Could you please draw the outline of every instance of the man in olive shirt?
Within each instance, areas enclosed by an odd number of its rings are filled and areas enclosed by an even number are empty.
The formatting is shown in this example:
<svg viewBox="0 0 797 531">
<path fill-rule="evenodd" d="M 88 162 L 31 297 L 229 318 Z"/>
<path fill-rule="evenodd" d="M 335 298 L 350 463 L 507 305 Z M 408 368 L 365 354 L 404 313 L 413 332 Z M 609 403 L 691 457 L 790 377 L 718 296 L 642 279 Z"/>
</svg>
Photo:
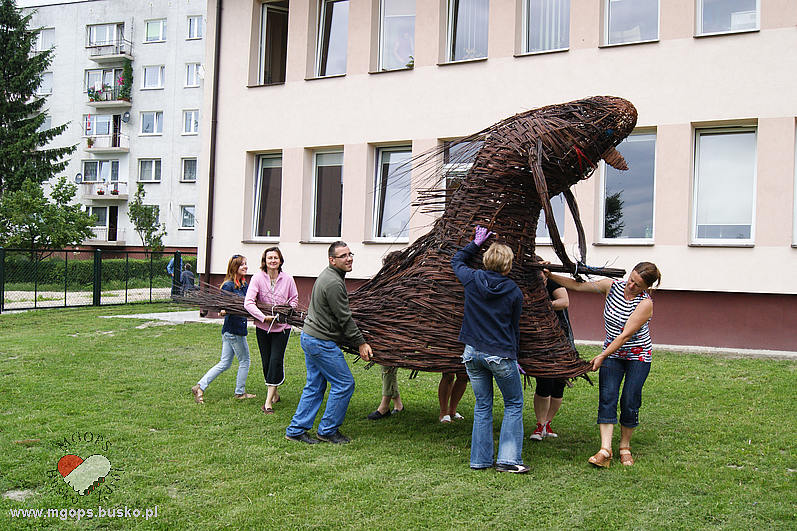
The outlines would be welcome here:
<svg viewBox="0 0 797 531">
<path fill-rule="evenodd" d="M 318 440 L 334 443 L 347 443 L 351 440 L 339 431 L 339 427 L 343 422 L 355 385 L 353 376 L 338 345 L 343 343 L 358 347 L 361 360 L 370 361 L 372 352 L 352 318 L 344 279 L 346 273 L 352 271 L 353 255 L 345 242 L 338 241 L 331 244 L 328 250 L 329 266 L 320 273 L 312 289 L 311 298 L 300 341 L 305 354 L 307 380 L 295 414 L 286 432 L 286 439 L 312 444 L 320 442 L 306 433 L 312 427 L 324 397 L 327 381 L 331 384 L 325 412 L 317 428 Z"/>
</svg>

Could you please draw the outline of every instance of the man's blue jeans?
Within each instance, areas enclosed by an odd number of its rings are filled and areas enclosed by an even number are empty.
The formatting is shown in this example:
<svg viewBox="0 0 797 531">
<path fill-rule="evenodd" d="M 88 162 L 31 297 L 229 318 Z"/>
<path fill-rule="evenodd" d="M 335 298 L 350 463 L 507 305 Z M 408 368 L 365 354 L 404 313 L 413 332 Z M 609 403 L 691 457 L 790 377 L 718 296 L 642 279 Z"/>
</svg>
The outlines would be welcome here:
<svg viewBox="0 0 797 531">
<path fill-rule="evenodd" d="M 226 332 L 222 334 L 222 349 L 220 361 L 206 373 L 198 383 L 203 392 L 213 380 L 223 372 L 227 370 L 231 365 L 233 357 L 237 357 L 239 362 L 236 383 L 235 394 L 241 395 L 245 393 L 245 385 L 250 365 L 250 355 L 248 346 L 247 337 Z"/>
<path fill-rule="evenodd" d="M 646 362 L 612 358 L 606 358 L 599 369 L 599 393 L 598 424 L 617 424 L 617 405 L 621 382 L 625 376 L 620 404 L 621 412 L 620 419 L 620 424 L 629 428 L 634 428 L 639 425 L 638 414 L 642 400 L 642 387 L 649 373 L 651 364 Z"/>
<path fill-rule="evenodd" d="M 319 339 L 302 332 L 300 342 L 305 354 L 307 378 L 297 409 L 285 434 L 292 437 L 298 436 L 312 428 L 325 394 L 327 382 L 331 384 L 325 411 L 316 432 L 323 437 L 335 433 L 344 420 L 349 402 L 353 394 L 355 385 L 354 379 L 342 352 L 335 342 Z"/>
<path fill-rule="evenodd" d="M 499 441 L 497 464 L 522 464 L 523 426 L 522 416 L 523 408 L 523 390 L 516 360 L 500 357 L 476 350 L 471 345 L 466 345 L 463 358 L 476 400 L 472 433 L 470 467 L 475 468 L 487 468 L 493 465 L 494 442 L 493 437 L 493 377 L 498 385 L 504 399 L 504 414 Z"/>
</svg>

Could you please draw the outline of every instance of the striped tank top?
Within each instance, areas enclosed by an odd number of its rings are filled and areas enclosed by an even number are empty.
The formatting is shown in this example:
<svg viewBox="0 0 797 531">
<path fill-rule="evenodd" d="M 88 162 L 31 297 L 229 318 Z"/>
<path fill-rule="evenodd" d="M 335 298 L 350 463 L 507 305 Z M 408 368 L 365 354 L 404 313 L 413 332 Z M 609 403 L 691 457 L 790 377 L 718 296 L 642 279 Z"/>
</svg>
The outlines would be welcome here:
<svg viewBox="0 0 797 531">
<path fill-rule="evenodd" d="M 604 314 L 606 337 L 604 344 L 604 349 L 618 336 L 622 333 L 629 318 L 640 302 L 651 297 L 646 291 L 629 301 L 624 298 L 625 281 L 614 281 L 606 298 Z M 624 345 L 609 357 L 650 363 L 652 359 L 652 343 L 649 330 L 649 319 L 642 326 Z"/>
</svg>

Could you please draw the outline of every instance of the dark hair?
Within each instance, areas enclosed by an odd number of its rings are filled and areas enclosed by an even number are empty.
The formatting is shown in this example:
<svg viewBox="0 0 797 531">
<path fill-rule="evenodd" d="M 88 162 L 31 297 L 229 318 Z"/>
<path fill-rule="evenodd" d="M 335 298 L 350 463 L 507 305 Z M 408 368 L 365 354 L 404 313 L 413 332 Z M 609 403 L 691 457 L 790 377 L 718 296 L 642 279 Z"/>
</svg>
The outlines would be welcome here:
<svg viewBox="0 0 797 531">
<path fill-rule="evenodd" d="M 642 279 L 647 284 L 648 288 L 652 288 L 655 282 L 659 286 L 661 279 L 661 274 L 656 265 L 651 262 L 639 262 L 633 269 Z"/>
<path fill-rule="evenodd" d="M 190 263 L 185 263 L 184 266 L 184 270 L 191 271 L 192 268 Z"/>
<path fill-rule="evenodd" d="M 282 267 L 285 261 L 280 249 L 276 246 L 265 249 L 261 258 L 261 270 L 265 272 L 267 271 L 267 266 L 266 262 L 267 254 L 270 252 L 276 252 L 280 259 L 280 264 L 278 268 L 278 272 L 282 272 Z"/>
<path fill-rule="evenodd" d="M 331 257 L 335 257 L 335 250 L 338 248 L 344 247 L 348 247 L 347 243 L 339 240 L 334 242 L 329 246 L 328 251 L 328 256 Z"/>
</svg>

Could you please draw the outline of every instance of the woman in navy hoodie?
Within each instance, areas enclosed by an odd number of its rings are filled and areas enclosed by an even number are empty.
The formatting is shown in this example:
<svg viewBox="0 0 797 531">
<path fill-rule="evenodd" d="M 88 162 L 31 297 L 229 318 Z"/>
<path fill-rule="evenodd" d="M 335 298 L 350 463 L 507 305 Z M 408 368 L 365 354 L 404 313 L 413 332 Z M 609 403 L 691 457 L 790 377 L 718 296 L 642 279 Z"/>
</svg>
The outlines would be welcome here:
<svg viewBox="0 0 797 531">
<path fill-rule="evenodd" d="M 514 254 L 508 246 L 494 242 L 483 255 L 484 270 L 471 269 L 465 262 L 478 253 L 480 247 L 492 233 L 477 225 L 474 240 L 453 256 L 451 264 L 457 277 L 464 286 L 465 298 L 463 322 L 459 338 L 466 346 L 462 356 L 475 396 L 470 465 L 473 470 L 492 468 L 494 450 L 492 421 L 493 393 L 493 377 L 498 385 L 504 399 L 504 412 L 495 467 L 500 472 L 524 473 L 530 470 L 522 462 L 523 426 L 522 418 L 523 404 L 523 391 L 517 361 L 519 342 L 519 325 L 523 296 L 517 284 L 506 276 L 511 270 Z"/>
</svg>

